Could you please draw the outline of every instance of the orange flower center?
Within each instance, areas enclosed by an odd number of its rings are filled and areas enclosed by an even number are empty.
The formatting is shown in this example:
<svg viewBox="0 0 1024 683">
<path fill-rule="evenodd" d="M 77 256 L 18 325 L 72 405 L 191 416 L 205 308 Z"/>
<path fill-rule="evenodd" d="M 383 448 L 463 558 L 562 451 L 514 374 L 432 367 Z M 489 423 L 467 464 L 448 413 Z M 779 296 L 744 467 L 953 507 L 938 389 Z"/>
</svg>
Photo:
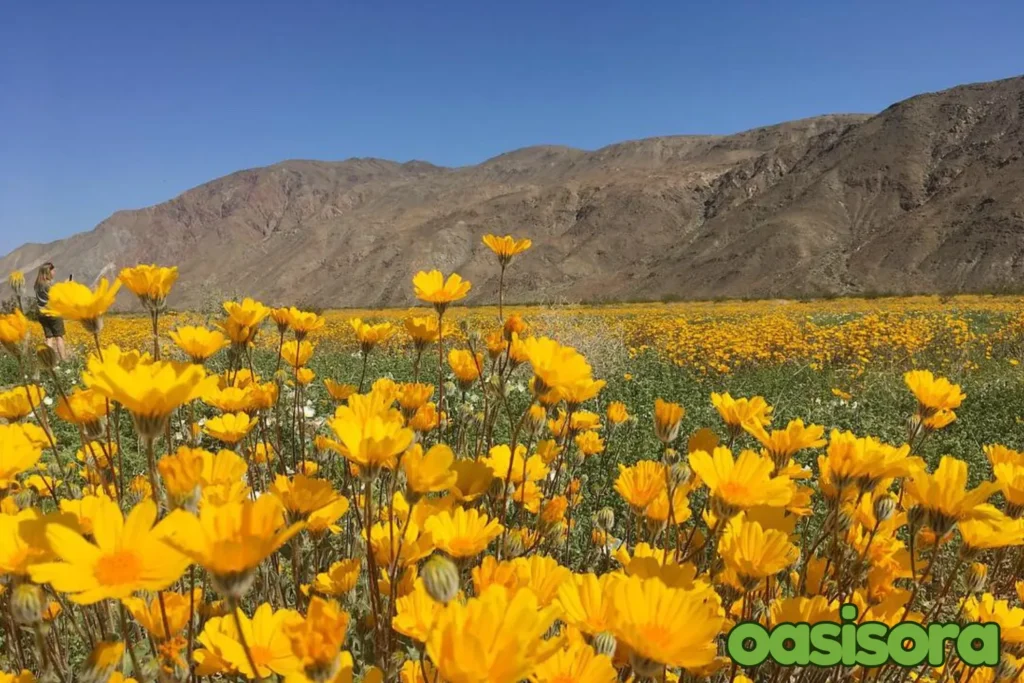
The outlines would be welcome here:
<svg viewBox="0 0 1024 683">
<path fill-rule="evenodd" d="M 138 580 L 142 572 L 142 560 L 137 553 L 131 550 L 123 549 L 100 557 L 96 564 L 94 572 L 97 580 L 100 584 L 110 586 L 128 584 Z"/>
<path fill-rule="evenodd" d="M 720 488 L 720 497 L 727 500 L 735 500 L 739 498 L 743 498 L 749 496 L 749 487 L 741 483 L 733 481 L 729 481 L 722 484 Z"/>
<path fill-rule="evenodd" d="M 448 549 L 451 554 L 457 557 L 462 557 L 471 556 L 480 552 L 478 539 L 470 536 L 458 537 L 453 538 L 448 541 Z"/>
<path fill-rule="evenodd" d="M 637 644 L 643 643 L 645 647 L 645 652 L 661 653 L 677 640 L 677 636 L 667 631 L 663 625 L 655 623 L 642 624 L 637 626 Z"/>
<path fill-rule="evenodd" d="M 269 665 L 273 659 L 273 655 L 270 649 L 266 645 L 251 644 L 250 649 L 254 663 L 259 667 L 265 667 L 269 668 Z"/>
</svg>

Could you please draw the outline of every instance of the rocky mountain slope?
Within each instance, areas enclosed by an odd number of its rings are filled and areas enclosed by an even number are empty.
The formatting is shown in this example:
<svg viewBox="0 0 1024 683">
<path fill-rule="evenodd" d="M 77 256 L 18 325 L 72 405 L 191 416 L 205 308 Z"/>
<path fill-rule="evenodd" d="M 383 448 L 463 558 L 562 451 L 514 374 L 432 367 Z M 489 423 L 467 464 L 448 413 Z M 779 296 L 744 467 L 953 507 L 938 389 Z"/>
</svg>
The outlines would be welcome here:
<svg viewBox="0 0 1024 683">
<path fill-rule="evenodd" d="M 875 115 L 830 115 L 761 128 L 729 136 L 679 136 L 630 141 L 591 151 L 552 146 L 523 148 L 470 167 L 445 168 L 418 161 L 402 164 L 376 159 L 352 159 L 340 162 L 289 161 L 216 179 L 155 207 L 116 213 L 89 232 L 45 245 L 25 245 L 0 260 L 0 273 L 50 260 L 88 280 L 105 267 L 147 262 L 179 265 L 182 277 L 170 304 L 188 308 L 246 292 L 273 304 L 289 302 L 326 307 L 406 305 L 412 303 L 411 277 L 418 269 L 456 270 L 475 283 L 470 301 L 494 300 L 498 271 L 480 239 L 487 232 L 531 237 L 535 247 L 509 271 L 510 301 L 600 301 L 731 296 L 786 297 L 869 292 L 970 291 L 1015 288 L 1024 274 L 1024 76 L 1001 81 L 963 86 L 902 101 Z"/>
</svg>

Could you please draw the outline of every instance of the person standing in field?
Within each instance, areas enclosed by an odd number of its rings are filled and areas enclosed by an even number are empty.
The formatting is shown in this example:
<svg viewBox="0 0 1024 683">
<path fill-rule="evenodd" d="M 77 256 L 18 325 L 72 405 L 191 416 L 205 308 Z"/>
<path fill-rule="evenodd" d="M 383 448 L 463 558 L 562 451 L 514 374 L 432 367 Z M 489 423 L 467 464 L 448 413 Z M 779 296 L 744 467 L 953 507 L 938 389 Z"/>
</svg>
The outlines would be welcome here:
<svg viewBox="0 0 1024 683">
<path fill-rule="evenodd" d="M 35 292 L 39 311 L 39 319 L 45 335 L 45 343 L 57 353 L 58 358 L 62 361 L 66 359 L 66 352 L 64 336 L 65 332 L 65 325 L 62 318 L 47 315 L 41 312 L 48 304 L 50 288 L 54 282 L 55 268 L 53 262 L 46 262 L 39 267 L 35 283 Z"/>
</svg>

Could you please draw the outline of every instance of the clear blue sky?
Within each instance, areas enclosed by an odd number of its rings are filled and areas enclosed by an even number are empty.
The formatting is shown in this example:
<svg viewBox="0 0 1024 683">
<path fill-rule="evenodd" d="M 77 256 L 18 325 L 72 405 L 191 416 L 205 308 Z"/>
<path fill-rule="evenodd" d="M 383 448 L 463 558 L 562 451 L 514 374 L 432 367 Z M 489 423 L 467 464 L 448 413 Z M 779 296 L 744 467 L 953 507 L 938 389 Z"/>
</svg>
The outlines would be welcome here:
<svg viewBox="0 0 1024 683">
<path fill-rule="evenodd" d="M 291 158 L 341 159 L 356 156 L 425 160 L 444 165 L 472 164 L 517 147 L 544 143 L 593 148 L 625 139 L 684 133 L 723 133 L 828 112 L 875 112 L 905 97 L 962 83 L 1002 78 L 1024 73 L 1024 2 L 896 1 L 687 2 L 683 0 L 549 0 L 409 2 L 177 0 L 159 1 L 4 0 L 0 5 L 0 254 L 25 241 L 46 241 L 91 228 L 115 210 L 148 206 L 225 173 Z"/>
</svg>

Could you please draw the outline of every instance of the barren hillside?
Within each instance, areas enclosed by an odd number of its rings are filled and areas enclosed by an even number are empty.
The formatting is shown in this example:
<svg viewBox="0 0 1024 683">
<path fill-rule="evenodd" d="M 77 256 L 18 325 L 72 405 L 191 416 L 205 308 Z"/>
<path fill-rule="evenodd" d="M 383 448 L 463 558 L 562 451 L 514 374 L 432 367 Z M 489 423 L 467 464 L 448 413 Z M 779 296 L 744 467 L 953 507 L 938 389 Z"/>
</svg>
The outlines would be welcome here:
<svg viewBox="0 0 1024 683">
<path fill-rule="evenodd" d="M 272 303 L 296 302 L 327 307 L 404 305 L 412 302 L 411 275 L 424 267 L 458 271 L 475 283 L 471 297 L 493 299 L 497 272 L 479 239 L 487 232 L 531 237 L 536 247 L 510 271 L 510 301 L 594 301 L 725 296 L 783 296 L 854 293 L 996 289 L 1014 286 L 1024 275 L 1024 77 L 916 96 L 875 115 L 835 115 L 785 123 L 727 136 L 678 136 L 626 142 L 591 151 L 551 146 L 518 149 L 469 168 L 443 168 L 419 161 L 402 164 L 370 158 L 337 162 L 289 161 L 216 179 L 155 207 L 116 213 L 92 230 L 46 245 L 25 245 L 0 260 L 0 273 L 52 260 L 81 279 L 91 278 L 108 262 L 118 267 L 143 261 L 179 265 L 182 277 L 170 304 L 183 308 L 244 292 Z"/>
</svg>

